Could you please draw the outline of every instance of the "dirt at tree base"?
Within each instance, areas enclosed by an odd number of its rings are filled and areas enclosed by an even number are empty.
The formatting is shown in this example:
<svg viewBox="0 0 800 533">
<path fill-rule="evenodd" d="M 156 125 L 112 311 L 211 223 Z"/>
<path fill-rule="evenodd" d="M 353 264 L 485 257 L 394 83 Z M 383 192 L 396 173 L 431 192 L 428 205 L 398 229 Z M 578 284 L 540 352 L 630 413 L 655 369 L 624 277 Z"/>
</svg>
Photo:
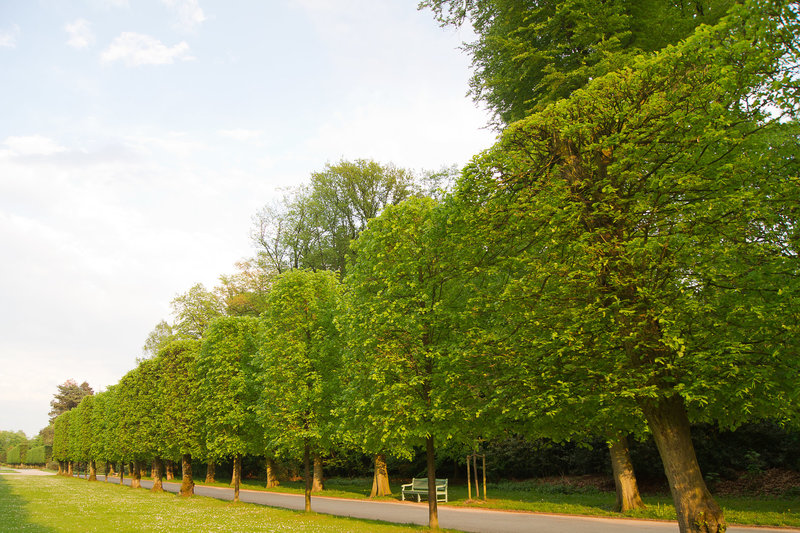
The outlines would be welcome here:
<svg viewBox="0 0 800 533">
<path fill-rule="evenodd" d="M 760 473 L 739 472 L 736 479 L 709 482 L 709 487 L 713 495 L 738 496 L 785 496 L 796 497 L 800 496 L 800 472 L 783 469 L 770 469 Z M 613 477 L 597 474 L 576 476 L 552 476 L 528 480 L 539 484 L 557 486 L 566 486 L 578 489 L 591 488 L 606 492 L 615 492 Z M 638 480 L 640 489 L 643 494 L 669 494 L 669 488 L 665 480 L 653 480 Z"/>
<path fill-rule="evenodd" d="M 721 480 L 713 484 L 713 493 L 721 495 L 746 495 L 773 496 L 790 495 L 795 497 L 800 496 L 800 472 L 782 469 L 770 469 L 760 473 L 754 473 L 742 472 L 735 480 Z"/>
</svg>

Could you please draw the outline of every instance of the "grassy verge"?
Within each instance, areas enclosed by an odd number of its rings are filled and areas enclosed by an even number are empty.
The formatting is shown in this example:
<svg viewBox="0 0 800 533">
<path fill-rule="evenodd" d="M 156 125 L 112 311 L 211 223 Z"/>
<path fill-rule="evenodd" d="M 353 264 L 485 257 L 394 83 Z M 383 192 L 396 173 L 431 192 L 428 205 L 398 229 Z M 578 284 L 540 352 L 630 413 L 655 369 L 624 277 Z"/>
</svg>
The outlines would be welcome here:
<svg viewBox="0 0 800 533">
<path fill-rule="evenodd" d="M 449 490 L 449 505 L 464 507 L 540 512 L 576 515 L 642 518 L 647 519 L 676 520 L 672 498 L 668 494 L 644 496 L 647 509 L 628 512 L 623 515 L 612 511 L 616 494 L 589 487 L 578 488 L 570 486 L 539 483 L 527 481 L 490 484 L 487 491 L 488 501 L 468 501 L 466 485 L 450 485 Z M 726 518 L 730 523 L 744 525 L 800 527 L 800 497 L 729 497 L 719 496 L 716 501 L 723 507 Z M 332 478 L 325 482 L 326 490 L 319 495 L 357 499 L 368 499 L 372 479 L 354 479 Z M 301 494 L 304 490 L 302 482 L 282 482 L 280 486 L 269 491 Z M 254 490 L 266 490 L 263 481 L 244 480 L 240 488 Z M 396 484 L 392 486 L 396 496 L 378 499 L 391 501 L 399 499 L 400 486 Z M 221 481 L 212 486 L 228 487 L 229 483 Z"/>
<path fill-rule="evenodd" d="M 103 532 L 107 531 L 124 532 L 159 531 L 167 532 L 190 531 L 229 531 L 276 532 L 280 531 L 351 532 L 398 532 L 421 531 L 421 527 L 398 526 L 373 521 L 359 520 L 270 508 L 251 504 L 226 502 L 206 497 L 180 498 L 172 494 L 155 494 L 145 490 L 136 490 L 114 484 L 88 483 L 84 480 L 52 476 L 31 477 L 3 476 L 0 480 L 0 531 L 21 531 L 39 533 Z"/>
</svg>

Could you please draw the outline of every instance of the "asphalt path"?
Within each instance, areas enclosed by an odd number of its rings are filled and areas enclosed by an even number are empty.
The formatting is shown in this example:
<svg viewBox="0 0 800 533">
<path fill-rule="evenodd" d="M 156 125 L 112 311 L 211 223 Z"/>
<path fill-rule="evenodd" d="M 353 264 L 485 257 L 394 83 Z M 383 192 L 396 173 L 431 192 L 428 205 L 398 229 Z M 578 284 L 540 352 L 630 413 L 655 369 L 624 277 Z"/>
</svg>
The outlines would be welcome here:
<svg viewBox="0 0 800 533">
<path fill-rule="evenodd" d="M 480 533 L 645 533 L 678 533 L 677 522 L 605 518 L 464 508 L 439 505 L 439 520 L 441 528 Z M 318 496 L 312 496 L 312 510 L 320 513 L 396 523 L 428 525 L 428 503 L 404 502 L 380 502 Z M 296 510 L 304 510 L 304 495 L 242 489 L 240 493 L 240 501 Z M 229 501 L 233 499 L 233 489 L 196 485 L 195 494 Z M 729 526 L 728 533 L 777 533 L 800 532 L 800 529 Z M 162 484 L 165 490 L 175 493 L 179 492 L 180 484 L 166 481 Z M 142 487 L 148 489 L 152 487 L 152 481 L 141 480 Z M 109 477 L 108 482 L 119 483 L 119 477 Z M 125 478 L 124 485 L 130 485 L 130 478 Z M 97 476 L 101 483 L 105 476 Z"/>
</svg>

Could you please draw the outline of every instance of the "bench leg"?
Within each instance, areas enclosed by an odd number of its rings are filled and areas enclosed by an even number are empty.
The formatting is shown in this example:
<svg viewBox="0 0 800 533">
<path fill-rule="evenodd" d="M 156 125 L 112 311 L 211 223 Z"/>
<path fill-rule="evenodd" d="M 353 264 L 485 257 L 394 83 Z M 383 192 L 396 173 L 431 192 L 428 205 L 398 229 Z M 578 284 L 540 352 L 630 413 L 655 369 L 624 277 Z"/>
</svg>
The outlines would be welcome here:
<svg viewBox="0 0 800 533">
<path fill-rule="evenodd" d="M 417 498 L 418 502 L 421 502 L 421 497 L 418 493 L 417 495 Z"/>
</svg>

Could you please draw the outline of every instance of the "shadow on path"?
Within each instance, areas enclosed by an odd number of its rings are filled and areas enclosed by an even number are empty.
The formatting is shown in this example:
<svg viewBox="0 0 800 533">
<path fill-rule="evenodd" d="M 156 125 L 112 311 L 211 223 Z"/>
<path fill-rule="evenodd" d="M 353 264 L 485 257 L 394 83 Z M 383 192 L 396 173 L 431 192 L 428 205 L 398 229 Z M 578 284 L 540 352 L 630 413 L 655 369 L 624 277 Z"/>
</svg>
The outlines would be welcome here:
<svg viewBox="0 0 800 533">
<path fill-rule="evenodd" d="M 26 500 L 15 493 L 10 483 L 2 477 L 0 477 L 0 531 L 20 531 L 36 533 L 51 533 L 57 530 L 31 522 L 30 515 L 26 508 L 27 504 Z"/>
</svg>

